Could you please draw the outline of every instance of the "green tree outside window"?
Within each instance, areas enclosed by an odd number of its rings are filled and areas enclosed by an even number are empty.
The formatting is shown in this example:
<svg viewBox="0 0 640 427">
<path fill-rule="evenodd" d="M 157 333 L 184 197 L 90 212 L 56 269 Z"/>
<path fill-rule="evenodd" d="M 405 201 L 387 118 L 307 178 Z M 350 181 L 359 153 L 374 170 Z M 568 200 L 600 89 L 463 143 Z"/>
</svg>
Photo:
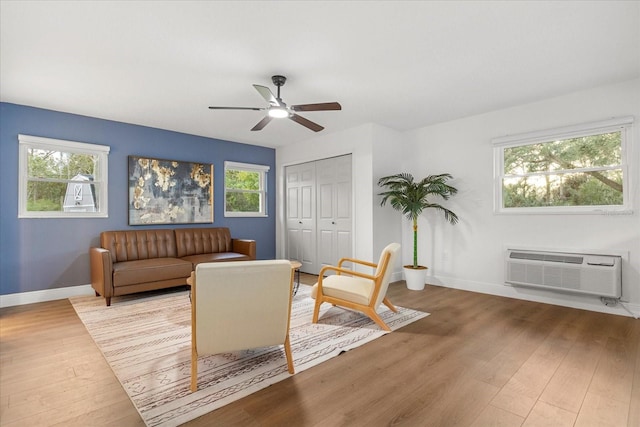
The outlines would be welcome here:
<svg viewBox="0 0 640 427">
<path fill-rule="evenodd" d="M 265 190 L 266 174 L 267 168 L 253 165 L 247 165 L 243 168 L 241 165 L 225 166 L 225 214 L 252 215 L 266 215 L 265 208 Z"/>
<path fill-rule="evenodd" d="M 502 200 L 504 208 L 531 207 L 571 206 L 623 205 L 622 135 L 620 131 L 554 141 L 504 148 L 504 170 Z"/>
<path fill-rule="evenodd" d="M 27 211 L 62 211 L 64 199 L 68 184 L 74 182 L 73 178 L 78 175 L 95 176 L 97 160 L 96 156 L 88 154 L 72 153 L 50 150 L 30 148 L 28 152 L 27 163 Z"/>
</svg>

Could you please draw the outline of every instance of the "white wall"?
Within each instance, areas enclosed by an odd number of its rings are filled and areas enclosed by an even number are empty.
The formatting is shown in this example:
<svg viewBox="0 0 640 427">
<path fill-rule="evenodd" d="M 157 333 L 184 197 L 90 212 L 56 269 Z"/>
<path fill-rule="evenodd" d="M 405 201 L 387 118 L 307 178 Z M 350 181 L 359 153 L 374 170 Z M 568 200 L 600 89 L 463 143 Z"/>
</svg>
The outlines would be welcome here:
<svg viewBox="0 0 640 427">
<path fill-rule="evenodd" d="M 377 195 L 383 190 L 376 184 L 381 177 L 403 172 L 406 168 L 403 164 L 403 153 L 406 147 L 404 135 L 394 130 L 382 126 L 374 125 L 372 134 L 373 152 L 373 188 L 375 193 L 372 206 L 373 216 L 373 246 L 374 254 L 380 254 L 383 248 L 392 242 L 402 243 L 402 229 L 401 214 L 391 208 L 388 203 L 385 207 L 380 206 L 381 197 Z M 400 280 L 404 278 L 402 274 L 403 257 L 399 257 L 393 267 L 394 275 L 391 280 Z"/>
<path fill-rule="evenodd" d="M 421 261 L 430 267 L 431 281 L 438 284 L 483 292 L 610 312 L 624 312 L 623 308 L 608 309 L 596 298 L 567 295 L 504 285 L 504 250 L 506 245 L 567 250 L 621 251 L 629 255 L 623 264 L 623 300 L 630 302 L 633 310 L 640 313 L 640 122 L 640 79 L 572 94 L 543 101 L 423 128 L 404 134 L 409 145 L 407 170 L 417 176 L 447 172 L 455 177 L 454 185 L 461 191 L 447 205 L 462 218 L 459 224 L 452 226 L 433 213 L 420 220 L 419 250 Z M 595 121 L 621 116 L 634 116 L 636 120 L 634 127 L 631 178 L 634 211 L 632 215 L 496 215 L 493 211 L 493 154 L 491 140 L 496 137 Z M 409 226 L 403 228 L 404 257 L 409 256 L 407 243 L 411 237 Z"/>
<path fill-rule="evenodd" d="M 407 171 L 419 178 L 432 174 L 447 172 L 455 176 L 452 182 L 460 192 L 445 204 L 460 216 L 461 222 L 454 226 L 432 211 L 419 220 L 419 262 L 429 267 L 429 283 L 486 293 L 612 313 L 629 314 L 623 307 L 605 307 L 597 298 L 509 286 L 504 284 L 504 249 L 512 246 L 581 251 L 594 250 L 626 254 L 623 266 L 623 300 L 634 313 L 640 313 L 640 79 L 630 81 L 427 127 L 403 133 L 374 124 L 368 124 L 337 133 L 321 135 L 309 141 L 278 148 L 276 154 L 278 183 L 277 255 L 284 256 L 283 200 L 283 172 L 285 166 L 349 153 L 353 154 L 354 218 L 354 257 L 375 261 L 385 242 L 402 240 L 402 258 L 396 268 L 394 280 L 401 279 L 400 265 L 410 263 L 412 256 L 412 236 L 410 224 L 388 206 L 380 208 L 377 181 L 381 176 Z M 631 178 L 633 205 L 633 215 L 498 215 L 493 213 L 493 149 L 490 141 L 496 137 L 595 121 L 622 116 L 634 116 L 636 120 L 633 137 Z"/>
</svg>

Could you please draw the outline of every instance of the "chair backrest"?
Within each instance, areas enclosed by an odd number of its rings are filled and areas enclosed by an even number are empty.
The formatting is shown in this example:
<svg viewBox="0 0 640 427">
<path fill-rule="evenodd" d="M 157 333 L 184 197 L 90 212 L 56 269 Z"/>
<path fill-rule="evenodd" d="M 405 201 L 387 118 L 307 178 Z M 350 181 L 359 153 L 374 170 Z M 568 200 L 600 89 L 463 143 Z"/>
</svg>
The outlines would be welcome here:
<svg viewBox="0 0 640 427">
<path fill-rule="evenodd" d="M 292 271 L 290 262 L 286 260 L 267 260 L 263 261 L 242 261 L 218 263 L 199 263 L 195 271 L 195 287 L 192 291 L 192 313 L 194 344 L 198 354 L 213 354 L 274 345 L 283 344 L 288 333 L 291 303 Z"/>
<path fill-rule="evenodd" d="M 374 308 L 377 308 L 386 295 L 390 281 L 392 272 L 401 246 L 399 243 L 391 243 L 384 248 L 379 259 L 375 275 L 383 274 L 379 293 L 378 293 Z M 389 253 L 389 258 L 387 262 L 383 262 Z"/>
</svg>

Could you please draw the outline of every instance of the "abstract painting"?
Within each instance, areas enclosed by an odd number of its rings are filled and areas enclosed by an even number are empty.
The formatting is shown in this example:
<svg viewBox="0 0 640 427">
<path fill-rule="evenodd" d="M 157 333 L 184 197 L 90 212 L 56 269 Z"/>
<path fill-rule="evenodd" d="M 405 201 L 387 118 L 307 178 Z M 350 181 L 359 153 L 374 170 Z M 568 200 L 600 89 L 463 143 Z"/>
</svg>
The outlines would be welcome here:
<svg viewBox="0 0 640 427">
<path fill-rule="evenodd" d="M 209 164 L 129 156 L 128 160 L 129 186 L 129 225 L 213 223 L 213 165 Z"/>
</svg>

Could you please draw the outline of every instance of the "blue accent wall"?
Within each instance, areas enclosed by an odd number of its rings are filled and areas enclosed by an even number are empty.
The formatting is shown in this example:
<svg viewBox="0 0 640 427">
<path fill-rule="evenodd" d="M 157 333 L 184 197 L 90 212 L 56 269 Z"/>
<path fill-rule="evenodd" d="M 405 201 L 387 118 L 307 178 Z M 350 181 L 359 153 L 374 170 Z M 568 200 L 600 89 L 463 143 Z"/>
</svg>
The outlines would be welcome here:
<svg viewBox="0 0 640 427">
<path fill-rule="evenodd" d="M 0 102 L 0 295 L 90 284 L 90 276 L 88 250 L 90 246 L 99 246 L 99 233 L 106 230 L 219 226 L 230 227 L 232 237 L 255 239 L 257 243 L 257 259 L 275 258 L 275 150 L 273 149 L 77 115 Z M 109 218 L 83 219 L 18 219 L 18 134 L 98 144 L 110 146 L 109 163 Z M 214 224 L 150 226 L 128 226 L 128 155 L 193 162 L 213 163 L 214 167 Z M 270 166 L 267 181 L 267 208 L 270 215 L 265 218 L 225 218 L 223 202 L 224 186 L 224 161 L 246 162 Z"/>
</svg>

